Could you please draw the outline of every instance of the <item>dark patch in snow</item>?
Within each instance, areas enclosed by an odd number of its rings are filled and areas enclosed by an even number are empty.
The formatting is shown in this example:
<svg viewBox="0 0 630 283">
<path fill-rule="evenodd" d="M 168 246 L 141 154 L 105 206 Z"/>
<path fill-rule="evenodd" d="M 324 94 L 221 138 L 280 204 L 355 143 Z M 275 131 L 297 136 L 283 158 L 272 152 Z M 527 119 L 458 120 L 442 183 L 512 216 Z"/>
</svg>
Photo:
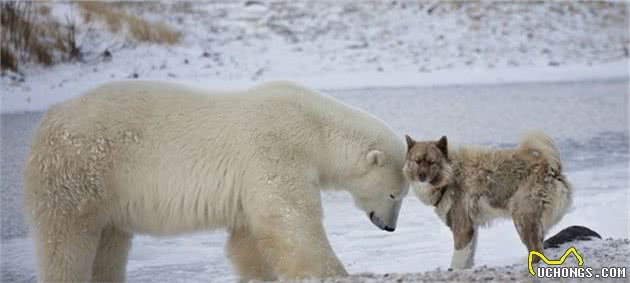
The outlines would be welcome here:
<svg viewBox="0 0 630 283">
<path fill-rule="evenodd" d="M 601 239 L 602 237 L 596 232 L 586 227 L 580 226 L 574 225 L 576 226 L 571 226 L 564 229 L 553 236 L 544 241 L 544 248 L 556 248 L 563 244 L 571 242 L 580 241 L 587 241 L 591 240 L 595 238 Z"/>
</svg>

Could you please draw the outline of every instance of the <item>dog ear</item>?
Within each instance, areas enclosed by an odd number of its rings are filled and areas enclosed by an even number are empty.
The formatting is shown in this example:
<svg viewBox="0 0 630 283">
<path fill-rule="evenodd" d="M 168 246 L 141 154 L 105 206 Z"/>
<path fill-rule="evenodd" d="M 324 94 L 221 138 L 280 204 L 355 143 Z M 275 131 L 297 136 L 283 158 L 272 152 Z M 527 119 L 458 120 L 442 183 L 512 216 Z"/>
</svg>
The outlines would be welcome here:
<svg viewBox="0 0 630 283">
<path fill-rule="evenodd" d="M 416 143 L 410 136 L 406 135 L 405 136 L 405 137 L 407 145 L 407 150 L 409 151 L 415 144 Z"/>
<path fill-rule="evenodd" d="M 444 155 L 446 158 L 448 155 L 448 143 L 447 138 L 446 136 L 442 136 L 438 142 L 437 141 L 436 145 Z"/>
</svg>

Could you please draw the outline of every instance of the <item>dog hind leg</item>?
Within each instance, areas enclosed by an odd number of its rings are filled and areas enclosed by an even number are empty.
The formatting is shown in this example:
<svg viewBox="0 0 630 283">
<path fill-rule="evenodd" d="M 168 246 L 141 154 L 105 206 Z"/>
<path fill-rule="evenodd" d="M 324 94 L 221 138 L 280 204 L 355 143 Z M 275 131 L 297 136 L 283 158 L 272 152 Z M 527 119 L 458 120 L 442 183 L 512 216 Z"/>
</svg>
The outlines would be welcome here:
<svg viewBox="0 0 630 283">
<path fill-rule="evenodd" d="M 511 212 L 514 224 L 522 242 L 526 247 L 528 251 L 536 251 L 542 253 L 543 251 L 544 227 L 542 221 L 542 215 L 543 201 L 540 196 L 534 193 L 531 187 L 521 187 L 517 192 L 514 200 L 512 203 Z M 533 262 L 539 262 L 541 258 L 537 257 L 534 257 Z"/>
<path fill-rule="evenodd" d="M 535 251 L 543 253 L 543 230 L 542 223 L 539 217 L 533 217 L 525 215 L 521 215 L 514 217 L 514 223 L 515 225 L 521 240 L 525 245 L 529 251 Z M 535 257 L 532 262 L 539 262 L 541 258 Z"/>
</svg>

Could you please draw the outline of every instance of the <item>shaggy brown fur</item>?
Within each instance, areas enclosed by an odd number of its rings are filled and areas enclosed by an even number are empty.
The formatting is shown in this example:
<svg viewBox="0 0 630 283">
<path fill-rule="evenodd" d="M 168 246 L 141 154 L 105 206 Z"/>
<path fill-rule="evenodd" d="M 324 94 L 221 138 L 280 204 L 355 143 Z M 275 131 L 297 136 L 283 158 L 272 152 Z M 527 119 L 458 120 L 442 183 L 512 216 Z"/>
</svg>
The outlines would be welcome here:
<svg viewBox="0 0 630 283">
<path fill-rule="evenodd" d="M 500 217 L 511 217 L 522 241 L 528 249 L 542 252 L 544 234 L 549 228 L 560 220 L 571 203 L 572 197 L 571 185 L 562 173 L 559 153 L 553 141 L 546 135 L 536 132 L 531 132 L 523 136 L 518 148 L 497 150 L 465 147 L 457 148 L 448 148 L 446 136 L 437 141 L 416 141 L 407 136 L 408 153 L 403 173 L 408 182 L 412 185 L 419 199 L 426 204 L 435 206 L 436 212 L 451 229 L 453 233 L 455 250 L 451 266 L 455 268 L 468 268 L 472 266 L 476 242 L 477 226 L 489 224 L 493 220 Z"/>
</svg>

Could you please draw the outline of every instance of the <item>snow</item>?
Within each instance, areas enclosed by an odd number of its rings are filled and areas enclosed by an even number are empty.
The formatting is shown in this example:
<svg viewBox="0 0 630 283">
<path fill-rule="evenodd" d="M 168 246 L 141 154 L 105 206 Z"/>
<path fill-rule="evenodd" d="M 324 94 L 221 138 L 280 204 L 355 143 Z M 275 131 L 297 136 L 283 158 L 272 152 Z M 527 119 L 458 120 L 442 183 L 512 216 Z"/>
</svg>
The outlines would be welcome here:
<svg viewBox="0 0 630 283">
<path fill-rule="evenodd" d="M 11 74 L 1 77 L 2 113 L 43 110 L 49 105 L 77 95 L 83 91 L 106 81 L 134 78 L 177 81 L 213 88 L 230 89 L 246 87 L 258 82 L 279 79 L 299 81 L 316 88 L 325 89 L 472 84 L 574 81 L 628 78 L 628 20 L 626 3 L 602 3 L 598 2 L 564 3 L 545 2 L 497 3 L 397 2 L 377 1 L 357 2 L 301 1 L 262 1 L 245 7 L 245 1 L 219 2 L 169 4 L 157 2 L 127 7 L 130 12 L 166 22 L 183 33 L 182 43 L 170 47 L 129 42 L 123 33 L 112 34 L 98 24 L 83 24 L 79 9 L 63 2 L 53 2 L 53 13 L 59 17 L 72 16 L 80 25 L 95 27 L 98 33 L 82 31 L 78 37 L 87 38 L 85 62 L 59 64 L 51 67 L 23 66 L 24 79 Z M 107 47 L 114 59 L 107 63 L 99 56 Z"/>
<path fill-rule="evenodd" d="M 549 232 L 549 236 L 570 225 L 582 225 L 593 229 L 605 238 L 630 239 L 628 164 L 629 139 L 628 128 L 628 80 L 608 80 L 564 83 L 541 83 L 400 88 L 373 88 L 330 91 L 336 98 L 377 115 L 394 128 L 399 135 L 410 134 L 419 138 L 434 138 L 446 134 L 454 145 L 472 143 L 500 147 L 513 146 L 524 129 L 540 129 L 550 134 L 558 143 L 566 173 L 575 188 L 575 199 L 571 212 Z M 352 274 L 370 273 L 347 280 L 382 280 L 385 272 L 398 279 L 419 280 L 419 272 L 429 272 L 430 278 L 453 278 L 466 282 L 474 272 L 452 273 L 436 272 L 437 267 L 443 271 L 449 266 L 452 249 L 450 232 L 429 207 L 423 205 L 411 194 L 404 200 L 397 229 L 394 233 L 383 232 L 372 225 L 365 215 L 353 206 L 351 198 L 345 193 L 323 192 L 322 196 L 327 234 L 337 255 Z M 134 240 L 128 267 L 128 280 L 134 282 L 155 281 L 218 282 L 234 281 L 235 277 L 224 252 L 225 232 L 215 231 L 161 238 L 138 235 Z M 30 132 L 42 113 L 2 114 L 2 192 L 2 281 L 33 281 L 35 272 L 31 240 L 21 215 L 21 168 L 30 140 Z M 498 282 L 508 274 L 495 275 L 504 271 L 521 274 L 526 267 L 526 251 L 510 221 L 498 221 L 494 226 L 480 230 L 476 267 L 486 266 L 474 276 L 494 276 Z M 608 264 L 621 265 L 596 252 L 595 244 L 585 243 L 577 246 L 579 251 L 591 249 L 585 258 Z M 605 241 L 601 251 L 628 260 L 628 244 L 616 245 Z M 515 265 L 504 270 L 504 265 Z"/>
<path fill-rule="evenodd" d="M 398 273 L 394 272 L 378 274 L 372 273 L 362 273 L 343 278 L 330 278 L 322 280 L 305 280 L 300 282 L 327 282 L 341 283 L 364 282 L 374 283 L 379 282 L 471 282 L 479 281 L 494 282 L 532 282 L 543 281 L 543 279 L 531 277 L 527 270 L 526 260 L 521 263 L 498 267 L 490 266 L 482 266 L 471 270 L 449 271 L 439 269 L 420 273 Z M 630 239 L 619 240 L 608 239 L 566 244 L 556 249 L 548 251 L 549 258 L 554 259 L 560 258 L 569 246 L 574 246 L 579 253 L 583 256 L 585 267 L 593 267 L 593 275 L 602 274 L 601 268 L 613 266 L 626 268 L 626 275 L 630 267 L 628 256 L 630 252 Z M 569 257 L 563 266 L 576 267 L 576 262 L 573 257 Z M 598 282 L 619 282 L 619 279 L 599 279 Z M 564 280 L 563 282 L 579 281 L 578 280 Z M 620 280 L 627 281 L 627 277 Z"/>
<path fill-rule="evenodd" d="M 592 66 L 575 66 L 554 68 L 542 67 L 529 67 L 498 69 L 464 69 L 442 70 L 429 73 L 390 73 L 386 75 L 376 72 L 364 72 L 341 74 L 328 74 L 310 77 L 301 76 L 287 77 L 272 77 L 260 80 L 226 81 L 212 79 L 200 81 L 188 78 L 169 78 L 163 79 L 208 89 L 237 90 L 253 86 L 257 83 L 275 80 L 291 80 L 314 88 L 335 90 L 346 89 L 389 87 L 396 88 L 401 87 L 492 84 L 513 84 L 535 82 L 574 82 L 594 80 L 611 80 L 628 78 L 628 68 L 627 61 L 623 61 Z M 45 110 L 51 105 L 61 102 L 78 95 L 101 83 L 109 82 L 110 78 L 96 78 L 92 80 L 81 80 L 68 83 L 60 83 L 57 87 L 49 85 L 45 82 L 31 84 L 2 97 L 2 113 Z"/>
<path fill-rule="evenodd" d="M 168 23 L 185 34 L 181 43 L 170 47 L 130 42 L 124 34 L 111 34 L 101 27 L 96 35 L 83 31 L 81 37 L 98 38 L 87 50 L 85 62 L 64 63 L 48 67 L 24 65 L 19 74 L 4 74 L 0 79 L 1 104 L 0 161 L 0 215 L 1 219 L 0 266 L 3 282 L 35 281 L 35 259 L 27 225 L 23 219 L 21 169 L 30 143 L 31 131 L 46 108 L 104 82 L 134 78 L 174 81 L 211 89 L 241 89 L 263 81 L 278 79 L 294 80 L 324 91 L 347 103 L 373 113 L 391 126 L 401 137 L 405 134 L 427 139 L 447 135 L 451 143 L 488 145 L 499 147 L 514 146 L 521 132 L 531 128 L 545 131 L 558 142 L 565 170 L 576 191 L 572 211 L 549 232 L 549 236 L 570 225 L 584 225 L 612 240 L 576 243 L 577 249 L 585 254 L 585 264 L 629 266 L 630 211 L 628 101 L 628 6 L 626 2 L 533 2 L 467 3 L 388 1 L 260 1 L 246 7 L 245 1 L 202 2 L 170 4 L 159 2 L 127 7 L 132 12 Z M 511 221 L 500 221 L 480 232 L 475 271 L 446 272 L 452 251 L 451 233 L 432 211 L 410 194 L 403 203 L 397 230 L 391 234 L 376 229 L 345 193 L 322 192 L 326 232 L 336 253 L 353 276 L 328 282 L 451 281 L 489 280 L 503 282 L 514 279 L 527 281 L 525 251 Z M 223 282 L 236 280 L 224 251 L 225 231 L 215 231 L 160 238 L 143 235 L 135 237 L 127 268 L 129 281 L 202 282 Z M 79 14 L 68 2 L 50 2 L 54 15 Z M 114 59 L 106 63 L 99 55 L 107 47 Z"/>
</svg>

